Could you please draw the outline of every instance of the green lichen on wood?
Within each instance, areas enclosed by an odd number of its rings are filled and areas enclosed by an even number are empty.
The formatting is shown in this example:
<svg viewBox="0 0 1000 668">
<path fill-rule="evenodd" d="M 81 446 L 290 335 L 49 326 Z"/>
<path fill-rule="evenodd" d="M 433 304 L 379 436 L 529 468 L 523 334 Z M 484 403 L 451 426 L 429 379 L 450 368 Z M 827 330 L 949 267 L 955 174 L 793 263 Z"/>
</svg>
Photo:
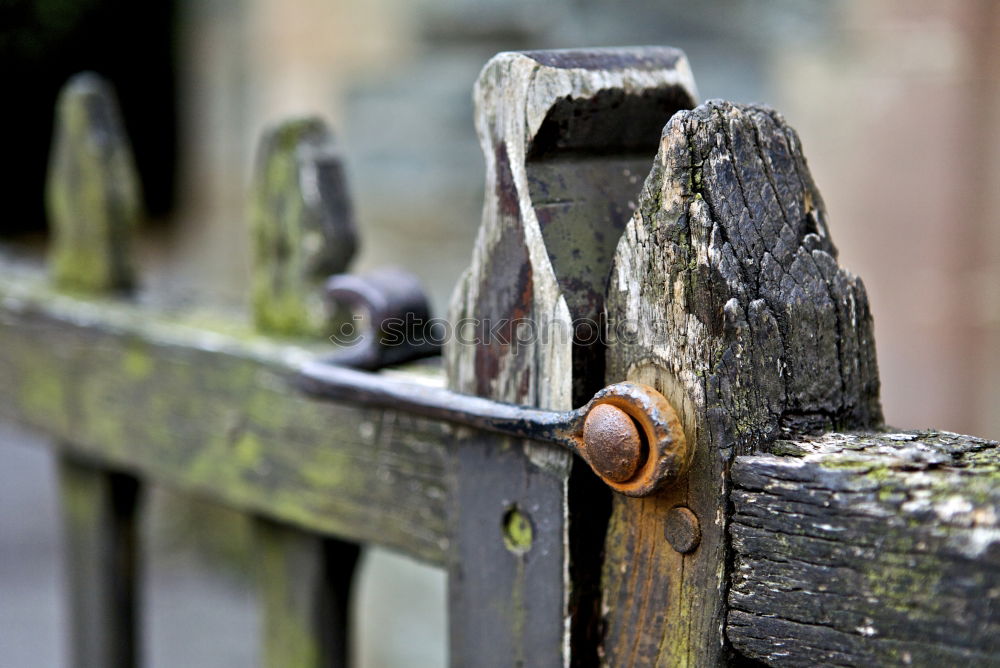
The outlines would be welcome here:
<svg viewBox="0 0 1000 668">
<path fill-rule="evenodd" d="M 384 545 L 438 565 L 446 561 L 452 532 L 446 512 L 455 495 L 446 468 L 448 443 L 445 425 L 402 414 L 314 400 L 292 391 L 287 378 L 303 359 L 316 355 L 323 347 L 279 342 L 240 332 L 229 334 L 193 327 L 183 313 L 158 316 L 139 304 L 57 293 L 39 277 L 11 280 L 6 269 L 0 275 L 0 416 L 40 430 L 66 449 L 177 490 L 211 499 L 242 511 L 262 515 L 313 532 Z"/>
<path fill-rule="evenodd" d="M 795 457 L 770 455 L 737 458 L 732 470 L 735 485 L 730 533 L 735 556 L 729 599 L 728 638 L 740 652 L 773 665 L 832 663 L 839 665 L 993 665 L 1000 649 L 998 556 L 1000 552 L 1000 488 L 997 484 L 1000 450 L 996 442 L 946 432 L 911 431 L 903 432 L 832 433 L 777 442 L 800 451 Z"/>
<path fill-rule="evenodd" d="M 129 288 L 133 282 L 133 269 L 130 256 L 131 237 L 142 214 L 141 191 L 129 144 L 123 128 L 114 94 L 109 84 L 94 73 L 84 73 L 73 77 L 61 92 L 57 106 L 55 134 L 49 168 L 46 196 L 52 236 L 50 259 L 51 273 L 57 285 L 65 289 L 93 292 L 102 292 Z"/>
<path fill-rule="evenodd" d="M 265 520 L 255 522 L 255 537 L 258 555 L 260 596 L 263 609 L 263 650 L 262 665 L 266 668 L 324 668 L 349 665 L 348 636 L 349 603 L 354 572 L 360 552 L 356 545 L 330 540 Z"/>
<path fill-rule="evenodd" d="M 327 319 L 320 289 L 326 276 L 344 271 L 354 253 L 356 244 L 351 210 L 340 161 L 334 150 L 331 135 L 322 121 L 314 117 L 285 122 L 265 132 L 259 151 L 249 205 L 249 215 L 253 252 L 252 305 L 256 325 L 263 331 L 286 335 L 320 335 L 328 332 Z"/>
<path fill-rule="evenodd" d="M 94 73 L 83 73 L 71 79 L 60 94 L 46 190 L 46 202 L 51 230 L 50 273 L 58 289 L 76 292 L 105 293 L 127 290 L 134 284 L 130 242 L 141 215 L 141 192 L 130 149 L 111 86 Z M 81 466 L 66 455 L 60 459 L 60 490 L 64 512 L 66 549 L 71 556 L 66 584 L 72 609 L 71 648 L 75 665 L 134 665 L 137 645 L 135 617 L 136 507 L 139 485 L 134 479 L 111 473 L 102 467 Z M 16 395 L 23 411 L 44 411 L 47 428 L 62 432 L 63 442 L 75 447 L 79 424 L 94 388 L 88 386 L 76 391 L 68 390 L 59 378 L 58 354 L 50 350 L 22 367 L 24 390 Z M 124 372 L 132 377 L 143 377 L 152 365 L 129 349 L 123 357 Z M 17 373 L 4 376 L 14 382 Z M 16 347 L 4 351 L 17 355 Z"/>
<path fill-rule="evenodd" d="M 606 381 L 628 380 L 650 384 L 665 393 L 682 419 L 693 458 L 686 480 L 657 499 L 615 500 L 603 574 L 606 654 L 609 664 L 714 665 L 725 661 L 724 619 L 730 544 L 724 530 L 730 510 L 728 483 L 732 456 L 768 450 L 779 435 L 809 433 L 836 427 L 875 427 L 881 422 L 871 320 L 862 284 L 838 266 L 819 193 L 810 175 L 795 133 L 774 110 L 716 101 L 671 116 L 633 217 L 618 245 L 606 300 L 608 323 L 630 322 L 637 336 L 608 345 Z M 696 552 L 680 556 L 662 536 L 663 517 L 677 504 L 687 507 L 700 519 L 702 539 Z M 778 446 L 790 461 L 801 461 L 804 452 L 795 444 Z"/>
<path fill-rule="evenodd" d="M 315 585 L 317 561 L 323 557 L 312 543 L 318 540 L 267 522 L 257 522 L 255 529 L 255 540 L 259 556 L 259 562 L 264 634 L 262 665 L 270 668 L 319 666 L 322 649 L 311 615 L 309 587 L 295 586 L 299 584 Z"/>
<path fill-rule="evenodd" d="M 524 554 L 530 550 L 533 539 L 533 531 L 530 520 L 516 507 L 509 510 L 505 515 L 503 521 L 503 539 L 507 549 L 516 554 Z"/>
</svg>

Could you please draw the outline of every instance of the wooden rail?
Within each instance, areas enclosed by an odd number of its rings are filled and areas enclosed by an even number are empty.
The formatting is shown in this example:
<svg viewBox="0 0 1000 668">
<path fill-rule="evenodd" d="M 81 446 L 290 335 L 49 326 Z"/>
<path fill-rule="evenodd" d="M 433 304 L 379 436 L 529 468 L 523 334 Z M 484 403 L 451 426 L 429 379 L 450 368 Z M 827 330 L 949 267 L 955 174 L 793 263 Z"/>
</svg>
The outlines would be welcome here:
<svg viewBox="0 0 1000 668">
<path fill-rule="evenodd" d="M 0 264 L 0 415 L 49 434 L 58 448 L 69 552 L 74 661 L 81 666 L 132 666 L 138 661 L 136 520 L 145 482 L 152 481 L 219 501 L 256 517 L 265 666 L 327 666 L 348 664 L 347 608 L 360 544 L 379 544 L 448 569 L 451 663 L 461 665 L 735 665 L 751 659 L 770 665 L 1000 665 L 1000 457 L 997 443 L 945 432 L 888 432 L 882 423 L 871 320 L 863 284 L 838 266 L 825 209 L 794 132 L 773 109 L 715 101 L 699 106 L 684 55 L 671 48 L 499 54 L 484 70 L 476 87 L 477 125 L 487 160 L 487 207 L 472 264 L 456 290 L 451 319 L 526 320 L 572 333 L 566 338 L 448 343 L 443 362 L 411 364 L 378 373 L 548 409 L 572 409 L 605 384 L 629 380 L 652 385 L 671 400 L 695 459 L 681 483 L 646 499 L 614 495 L 579 461 L 552 446 L 456 428 L 430 418 L 309 398 L 289 383 L 298 366 L 332 350 L 322 336 L 336 324 L 323 304 L 321 284 L 326 275 L 345 271 L 358 240 L 336 147 L 324 124 L 311 118 L 278 124 L 264 136 L 252 192 L 249 225 L 254 251 L 251 313 L 244 321 L 166 305 L 139 294 L 128 240 L 142 209 L 111 91 L 92 74 L 71 81 L 60 101 L 49 192 L 53 234 L 50 274 L 10 261 Z M 574 324 L 592 322 L 605 335 L 591 341 Z"/>
<path fill-rule="evenodd" d="M 843 665 L 995 665 L 1000 658 L 1000 524 L 996 510 L 1000 507 L 1000 450 L 994 442 L 947 432 L 906 432 L 835 434 L 777 442 L 769 455 L 738 457 L 733 467 L 733 516 L 730 530 L 735 557 L 727 635 L 738 651 L 776 665 L 828 663 Z"/>
<path fill-rule="evenodd" d="M 0 274 L 0 368 L 0 411 L 3 417 L 46 431 L 68 450 L 114 469 L 162 482 L 313 531 L 389 546 L 431 563 L 444 564 L 450 536 L 446 514 L 455 492 L 446 473 L 448 426 L 403 414 L 321 402 L 294 391 L 288 378 L 301 363 L 330 350 L 316 345 L 277 342 L 230 324 L 222 331 L 214 331 L 202 320 L 194 327 L 182 313 L 167 317 L 159 310 L 126 302 L 67 296 L 48 288 L 38 273 L 8 270 Z M 418 382 L 443 383 L 440 370 L 423 364 L 412 371 L 397 369 L 393 373 Z"/>
</svg>

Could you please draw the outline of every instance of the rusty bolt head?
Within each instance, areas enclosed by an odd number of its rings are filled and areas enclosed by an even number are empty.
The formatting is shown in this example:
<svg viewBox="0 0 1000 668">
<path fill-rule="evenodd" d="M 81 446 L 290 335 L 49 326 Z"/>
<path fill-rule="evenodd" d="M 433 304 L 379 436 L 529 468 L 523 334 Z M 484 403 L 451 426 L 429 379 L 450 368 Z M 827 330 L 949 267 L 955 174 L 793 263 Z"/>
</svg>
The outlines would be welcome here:
<svg viewBox="0 0 1000 668">
<path fill-rule="evenodd" d="M 686 554 L 695 550 L 699 545 L 701 538 L 700 525 L 696 515 L 688 508 L 681 506 L 675 506 L 668 511 L 664 528 L 665 537 L 674 549 L 679 553 Z"/>
<path fill-rule="evenodd" d="M 598 404 L 589 411 L 584 422 L 583 439 L 590 464 L 600 475 L 614 482 L 620 483 L 630 480 L 641 464 L 642 452 L 642 440 L 635 422 L 624 410 L 609 404 Z"/>
</svg>

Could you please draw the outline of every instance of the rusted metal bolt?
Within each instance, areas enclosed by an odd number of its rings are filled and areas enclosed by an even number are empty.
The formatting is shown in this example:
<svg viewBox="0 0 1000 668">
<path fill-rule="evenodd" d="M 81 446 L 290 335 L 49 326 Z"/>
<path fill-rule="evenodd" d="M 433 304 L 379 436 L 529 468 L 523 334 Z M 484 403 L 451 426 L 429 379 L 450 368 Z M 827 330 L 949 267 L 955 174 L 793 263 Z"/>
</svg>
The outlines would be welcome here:
<svg viewBox="0 0 1000 668">
<path fill-rule="evenodd" d="M 681 506 L 675 506 L 668 511 L 664 528 L 665 537 L 674 549 L 681 554 L 686 554 L 694 551 L 699 545 L 701 538 L 700 524 L 695 514 L 688 508 Z"/>
<path fill-rule="evenodd" d="M 609 404 L 597 404 L 587 413 L 583 430 L 583 440 L 587 450 L 589 462 L 600 475 L 614 482 L 623 483 L 632 478 L 641 464 L 643 445 L 639 431 L 633 419 L 624 410 Z"/>
</svg>

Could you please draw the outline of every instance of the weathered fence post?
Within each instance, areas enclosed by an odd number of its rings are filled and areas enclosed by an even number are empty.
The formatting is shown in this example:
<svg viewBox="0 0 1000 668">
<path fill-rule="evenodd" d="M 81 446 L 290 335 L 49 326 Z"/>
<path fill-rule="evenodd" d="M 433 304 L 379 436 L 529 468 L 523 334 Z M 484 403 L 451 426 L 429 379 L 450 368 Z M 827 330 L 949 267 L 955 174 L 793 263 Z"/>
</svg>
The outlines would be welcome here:
<svg viewBox="0 0 1000 668">
<path fill-rule="evenodd" d="M 261 331 L 280 335 L 329 337 L 327 312 L 321 287 L 328 276 L 345 271 L 354 255 L 357 245 L 351 202 L 344 176 L 342 161 L 331 134 L 322 119 L 304 118 L 285 122 L 265 132 L 257 155 L 248 215 L 252 239 L 253 269 L 251 284 L 251 297 L 255 323 Z"/>
<path fill-rule="evenodd" d="M 62 289 L 102 293 L 129 288 L 133 282 L 130 253 L 130 237 L 141 213 L 141 197 L 128 143 L 111 86 L 94 74 L 84 73 L 69 80 L 58 100 L 54 143 L 47 184 L 47 202 L 52 235 L 51 272 L 56 285 Z M 68 454 L 59 456 L 60 486 L 63 509 L 70 614 L 72 666 L 134 666 L 138 659 L 136 505 L 141 487 L 134 477 L 99 468 Z"/>
<path fill-rule="evenodd" d="M 94 73 L 82 73 L 72 78 L 65 86 L 57 103 L 55 131 L 46 192 L 47 206 L 52 234 L 50 264 L 52 276 L 60 288 L 100 292 L 129 289 L 134 279 L 130 249 L 132 237 L 142 212 L 142 198 L 130 146 L 124 130 L 113 91 L 108 83 Z"/>
<path fill-rule="evenodd" d="M 252 304 L 256 325 L 261 331 L 293 336 L 329 335 L 321 287 L 326 276 L 345 271 L 356 245 L 348 192 L 344 181 L 341 162 L 325 124 L 317 118 L 290 120 L 266 131 L 260 146 L 250 200 L 249 218 L 253 244 Z M 293 527 L 258 518 L 255 533 L 259 549 L 264 634 L 263 665 L 271 668 L 348 666 L 348 610 L 353 576 L 359 553 L 358 545 L 301 531 Z"/>
<path fill-rule="evenodd" d="M 782 434 L 877 427 L 881 422 L 872 324 L 862 283 L 838 267 L 822 201 L 809 173 L 795 133 L 771 110 L 712 101 L 692 111 L 677 113 L 665 129 L 654 165 L 616 253 L 607 296 L 609 327 L 618 337 L 608 348 L 607 381 L 633 380 L 653 385 L 667 396 L 680 415 L 695 456 L 687 479 L 660 495 L 640 500 L 615 496 L 604 571 L 605 657 L 611 665 L 711 666 L 724 662 L 730 653 L 724 634 L 728 578 L 727 529 L 730 466 L 735 455 L 763 452 Z"/>
<path fill-rule="evenodd" d="M 683 53 L 667 48 L 501 53 L 486 65 L 475 87 L 476 125 L 487 163 L 486 200 L 482 226 L 471 264 L 453 298 L 451 320 L 457 334 L 446 349 L 450 387 L 467 393 L 553 409 L 566 409 L 585 402 L 603 383 L 602 301 L 611 257 L 664 124 L 676 110 L 694 105 L 693 82 Z M 450 645 L 452 665 L 596 665 L 601 548 L 610 494 L 583 463 L 552 447 L 477 434 L 459 437 L 455 457 L 455 537 L 449 575 Z"/>
</svg>

